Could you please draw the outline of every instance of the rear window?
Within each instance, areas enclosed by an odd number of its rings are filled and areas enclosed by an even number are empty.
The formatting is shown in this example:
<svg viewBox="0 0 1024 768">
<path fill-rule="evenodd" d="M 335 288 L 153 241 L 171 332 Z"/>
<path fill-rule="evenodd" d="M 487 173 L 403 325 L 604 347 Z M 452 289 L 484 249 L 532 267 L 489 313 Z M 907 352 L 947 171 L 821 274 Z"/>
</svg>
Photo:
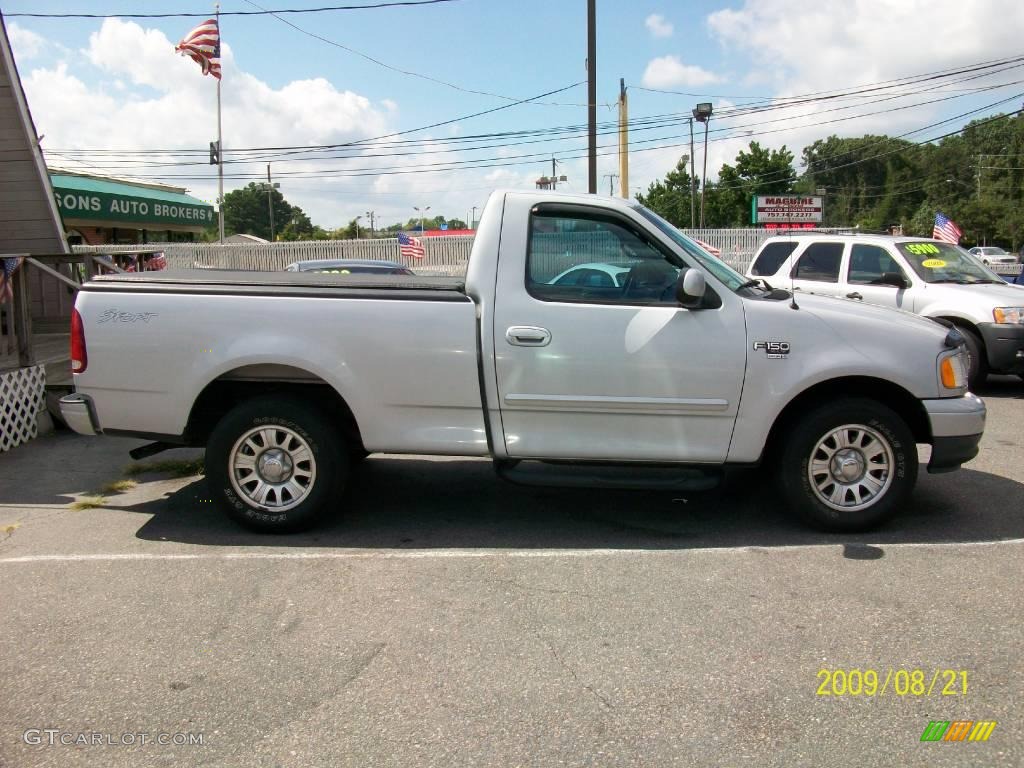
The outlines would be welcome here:
<svg viewBox="0 0 1024 768">
<path fill-rule="evenodd" d="M 838 282 L 839 271 L 844 247 L 843 243 L 811 243 L 800 257 L 792 273 L 793 278 L 825 282 Z"/>
<path fill-rule="evenodd" d="M 766 244 L 756 258 L 751 269 L 751 274 L 757 276 L 773 276 L 785 261 L 795 249 L 797 245 L 797 241 L 781 241 Z"/>
</svg>

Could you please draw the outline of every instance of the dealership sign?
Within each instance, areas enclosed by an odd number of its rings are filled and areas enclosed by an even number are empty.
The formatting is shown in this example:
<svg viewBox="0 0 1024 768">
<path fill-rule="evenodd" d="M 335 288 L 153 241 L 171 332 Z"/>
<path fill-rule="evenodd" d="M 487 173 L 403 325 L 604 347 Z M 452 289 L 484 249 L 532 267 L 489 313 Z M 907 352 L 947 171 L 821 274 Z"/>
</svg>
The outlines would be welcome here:
<svg viewBox="0 0 1024 768">
<path fill-rule="evenodd" d="M 54 191 L 56 202 L 64 219 L 78 220 L 85 219 L 110 222 L 129 222 L 150 225 L 172 225 L 205 226 L 213 222 L 215 218 L 213 206 L 101 192 L 68 189 L 55 186 Z"/>
<path fill-rule="evenodd" d="M 772 196 L 757 196 L 752 199 L 752 224 L 784 224 L 809 222 L 818 223 L 822 222 L 823 198 L 819 196 L 798 196 L 790 195 Z"/>
</svg>

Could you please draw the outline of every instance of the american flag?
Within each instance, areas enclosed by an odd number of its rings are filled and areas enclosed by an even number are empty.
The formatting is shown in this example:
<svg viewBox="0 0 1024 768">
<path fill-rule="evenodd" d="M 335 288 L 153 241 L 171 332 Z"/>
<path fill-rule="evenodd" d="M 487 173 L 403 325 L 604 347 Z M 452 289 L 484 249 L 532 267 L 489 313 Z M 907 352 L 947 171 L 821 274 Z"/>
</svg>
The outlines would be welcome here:
<svg viewBox="0 0 1024 768">
<path fill-rule="evenodd" d="M 403 258 L 409 258 L 422 259 L 425 255 L 425 251 L 420 238 L 412 237 L 404 233 L 399 232 L 397 237 L 400 248 L 400 253 Z"/>
<path fill-rule="evenodd" d="M 0 303 L 2 303 L 13 300 L 13 275 L 20 266 L 23 260 L 23 256 L 17 257 L 6 257 L 0 260 Z"/>
<path fill-rule="evenodd" d="M 155 271 L 162 270 L 167 268 L 167 260 L 164 252 L 159 252 L 152 254 L 147 263 L 146 268 L 150 271 Z"/>
<path fill-rule="evenodd" d="M 932 237 L 937 240 L 957 244 L 962 234 L 960 228 L 951 220 L 941 213 L 936 213 Z"/>
<path fill-rule="evenodd" d="M 211 75 L 219 80 L 221 78 L 219 25 L 215 19 L 208 19 L 195 28 L 182 39 L 175 48 L 177 52 L 190 57 L 201 66 L 203 75 Z"/>
</svg>

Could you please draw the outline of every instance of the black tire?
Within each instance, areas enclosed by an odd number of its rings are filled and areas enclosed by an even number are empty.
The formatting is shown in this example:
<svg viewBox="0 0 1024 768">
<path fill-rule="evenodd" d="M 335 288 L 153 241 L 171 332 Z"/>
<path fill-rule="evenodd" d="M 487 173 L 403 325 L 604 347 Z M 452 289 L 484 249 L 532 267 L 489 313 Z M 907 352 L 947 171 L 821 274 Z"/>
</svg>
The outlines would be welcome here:
<svg viewBox="0 0 1024 768">
<path fill-rule="evenodd" d="M 215 428 L 208 442 L 205 461 L 206 477 L 212 496 L 231 519 L 252 530 L 267 533 L 288 533 L 306 529 L 314 525 L 337 503 L 348 477 L 349 463 L 343 438 L 330 419 L 318 409 L 291 396 L 261 396 L 242 403 L 225 415 Z M 252 462 L 251 469 L 241 465 Z"/>
<path fill-rule="evenodd" d="M 908 426 L 894 411 L 871 399 L 848 398 L 821 405 L 807 413 L 789 434 L 782 450 L 778 469 L 782 494 L 789 507 L 810 525 L 827 531 L 846 532 L 867 530 L 892 517 L 907 500 L 916 482 L 918 467 L 916 444 Z M 849 472 L 860 477 L 850 477 L 850 483 L 836 482 L 836 476 L 824 470 L 813 481 L 809 466 L 815 457 L 820 461 L 829 457 L 833 444 L 839 448 L 830 455 L 837 461 L 847 461 Z M 844 448 L 828 435 L 844 426 L 852 427 L 841 432 L 854 447 Z M 879 485 L 872 498 L 866 495 L 875 485 Z M 827 494 L 835 507 L 822 500 Z M 830 461 L 828 467 L 838 466 Z"/>
<path fill-rule="evenodd" d="M 989 372 L 986 354 L 982 341 L 973 331 L 966 329 L 960 329 L 964 337 L 969 359 L 968 372 L 968 388 L 973 392 L 986 381 Z"/>
</svg>

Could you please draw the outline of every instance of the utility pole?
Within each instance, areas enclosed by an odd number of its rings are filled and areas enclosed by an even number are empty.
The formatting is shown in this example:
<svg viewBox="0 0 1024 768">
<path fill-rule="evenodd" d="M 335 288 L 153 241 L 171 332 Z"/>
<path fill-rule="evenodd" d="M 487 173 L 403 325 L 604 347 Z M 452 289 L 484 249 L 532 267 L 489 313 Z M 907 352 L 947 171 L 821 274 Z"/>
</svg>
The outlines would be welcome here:
<svg viewBox="0 0 1024 768">
<path fill-rule="evenodd" d="M 621 181 L 620 192 L 622 198 L 628 199 L 629 193 L 628 177 L 629 173 L 628 138 L 628 106 L 626 90 L 624 79 L 620 78 L 619 121 L 619 173 Z"/>
<path fill-rule="evenodd" d="M 370 222 L 370 235 L 371 239 L 374 235 L 375 229 L 375 211 L 367 211 L 366 216 Z"/>
<path fill-rule="evenodd" d="M 551 175 L 552 190 L 555 190 L 557 187 L 556 164 L 556 160 L 553 156 L 551 161 L 552 165 L 552 177 Z"/>
<path fill-rule="evenodd" d="M 588 52 L 587 59 L 588 81 L 588 144 L 589 148 L 588 173 L 588 190 L 590 194 L 597 194 L 597 132 L 596 51 L 596 0 L 587 0 L 588 36 Z"/>
<path fill-rule="evenodd" d="M 687 118 L 689 123 L 690 133 L 690 178 L 689 182 L 691 218 L 690 219 L 690 227 L 694 228 L 696 224 L 695 213 L 695 185 L 696 181 L 694 163 L 694 145 L 693 122 L 693 117 Z"/>
<path fill-rule="evenodd" d="M 270 180 L 270 164 L 266 163 L 266 207 L 270 214 L 270 242 L 273 243 L 273 184 Z"/>
<path fill-rule="evenodd" d="M 475 224 L 475 212 L 477 209 L 476 205 L 472 208 L 471 219 L 470 217 L 469 227 L 474 230 L 476 229 Z"/>
<path fill-rule="evenodd" d="M 614 180 L 619 178 L 619 174 L 606 174 L 603 176 L 609 180 L 609 196 L 614 196 Z"/>
</svg>

